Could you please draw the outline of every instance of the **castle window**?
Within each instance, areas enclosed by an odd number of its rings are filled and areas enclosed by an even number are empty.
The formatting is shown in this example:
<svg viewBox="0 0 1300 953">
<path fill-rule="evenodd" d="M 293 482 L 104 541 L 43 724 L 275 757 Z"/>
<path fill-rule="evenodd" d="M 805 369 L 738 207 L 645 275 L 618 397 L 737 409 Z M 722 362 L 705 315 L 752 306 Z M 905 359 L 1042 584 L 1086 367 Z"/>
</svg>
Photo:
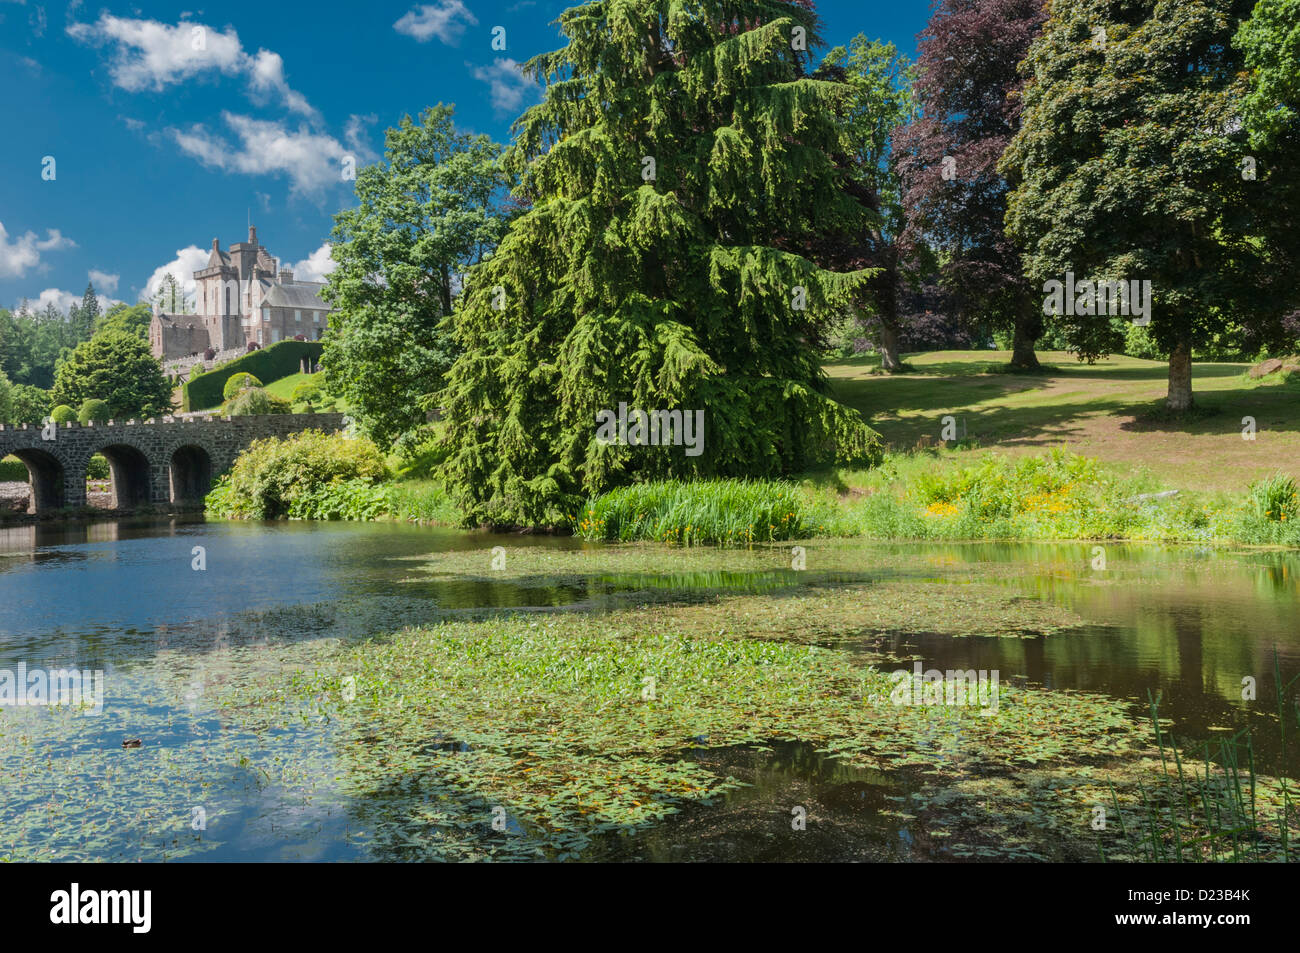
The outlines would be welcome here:
<svg viewBox="0 0 1300 953">
<path fill-rule="evenodd" d="M 230 290 L 228 287 L 225 290 L 225 314 L 231 314 Z"/>
<path fill-rule="evenodd" d="M 269 307 L 262 307 L 262 320 L 269 323 L 271 314 Z"/>
<path fill-rule="evenodd" d="M 272 343 L 276 343 L 280 341 L 280 329 L 276 328 L 272 330 Z"/>
<path fill-rule="evenodd" d="M 294 314 L 295 318 L 295 322 L 301 323 L 301 310 L 295 310 Z"/>
<path fill-rule="evenodd" d="M 312 312 L 313 323 L 319 324 L 320 318 L 320 312 Z"/>
</svg>

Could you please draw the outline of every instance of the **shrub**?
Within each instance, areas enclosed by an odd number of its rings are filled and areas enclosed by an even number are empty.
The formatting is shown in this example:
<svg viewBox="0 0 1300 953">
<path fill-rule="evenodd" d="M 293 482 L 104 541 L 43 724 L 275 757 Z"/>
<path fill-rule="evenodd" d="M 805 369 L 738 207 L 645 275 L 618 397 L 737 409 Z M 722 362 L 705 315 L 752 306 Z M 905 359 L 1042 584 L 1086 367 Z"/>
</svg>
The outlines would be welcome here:
<svg viewBox="0 0 1300 953">
<path fill-rule="evenodd" d="M 259 387 L 251 387 L 241 392 L 226 405 L 225 414 L 229 416 L 242 416 L 290 413 L 291 409 L 288 401 L 274 396 Z"/>
<path fill-rule="evenodd" d="M 312 379 L 308 379 L 297 384 L 294 388 L 291 394 L 291 399 L 293 403 L 304 402 L 311 402 L 319 398 L 322 393 L 322 389 L 318 380 Z"/>
<path fill-rule="evenodd" d="M 263 388 L 263 382 L 248 372 L 239 372 L 228 378 L 222 390 L 223 398 L 228 400 L 236 396 L 243 391 L 250 388 Z"/>
<path fill-rule="evenodd" d="M 106 480 L 110 478 L 110 469 L 108 461 L 102 454 L 93 454 L 90 459 L 87 466 L 86 474 L 89 479 L 102 480 Z"/>
<path fill-rule="evenodd" d="M 29 474 L 26 466 L 18 457 L 8 456 L 0 460 L 0 482 L 28 482 Z"/>
<path fill-rule="evenodd" d="M 1165 356 L 1158 347 L 1148 327 L 1137 325 L 1131 322 L 1126 322 L 1124 352 L 1127 356 L 1151 360 L 1162 360 Z"/>
<path fill-rule="evenodd" d="M 87 399 L 82 404 L 77 416 L 78 421 L 83 425 L 91 423 L 103 423 L 108 421 L 111 417 L 109 406 L 105 401 L 96 399 Z"/>
<path fill-rule="evenodd" d="M 50 414 L 51 419 L 57 424 L 62 425 L 66 423 L 77 419 L 77 414 L 70 405 L 62 404 L 53 408 Z"/>
<path fill-rule="evenodd" d="M 208 506 L 217 515 L 233 518 L 283 518 L 314 509 L 319 512 L 345 510 L 338 496 L 327 497 L 323 488 L 330 484 L 359 480 L 373 483 L 384 479 L 390 474 L 380 452 L 369 440 L 307 430 L 283 439 L 271 438 L 255 441 L 239 455 L 231 471 L 208 497 Z M 364 509 L 374 501 L 367 497 L 356 502 L 357 509 Z M 359 491 L 331 491 L 357 497 Z"/>
</svg>

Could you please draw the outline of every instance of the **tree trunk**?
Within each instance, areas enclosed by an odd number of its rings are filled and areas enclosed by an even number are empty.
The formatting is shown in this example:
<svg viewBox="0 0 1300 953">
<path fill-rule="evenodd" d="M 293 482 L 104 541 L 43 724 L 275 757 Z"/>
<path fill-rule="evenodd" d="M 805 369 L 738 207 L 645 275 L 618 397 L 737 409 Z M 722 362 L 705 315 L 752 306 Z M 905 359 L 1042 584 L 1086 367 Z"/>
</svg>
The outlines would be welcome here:
<svg viewBox="0 0 1300 953">
<path fill-rule="evenodd" d="M 440 266 L 441 276 L 441 287 L 440 292 L 443 316 L 450 315 L 452 308 L 449 267 L 445 264 Z"/>
<path fill-rule="evenodd" d="M 901 367 L 901 359 L 899 353 L 899 336 L 897 328 L 882 322 L 881 327 L 879 345 L 882 369 L 892 373 L 898 371 Z"/>
<path fill-rule="evenodd" d="M 1175 412 L 1184 412 L 1193 407 L 1191 354 L 1190 341 L 1182 340 L 1171 352 L 1169 362 L 1169 376 L 1166 409 Z"/>
<path fill-rule="evenodd" d="M 1033 318 L 1017 317 L 1014 328 L 1012 357 L 1010 362 L 1013 367 L 1025 369 L 1037 369 L 1039 365 L 1034 349 L 1035 342 L 1041 334 L 1041 321 Z"/>
</svg>

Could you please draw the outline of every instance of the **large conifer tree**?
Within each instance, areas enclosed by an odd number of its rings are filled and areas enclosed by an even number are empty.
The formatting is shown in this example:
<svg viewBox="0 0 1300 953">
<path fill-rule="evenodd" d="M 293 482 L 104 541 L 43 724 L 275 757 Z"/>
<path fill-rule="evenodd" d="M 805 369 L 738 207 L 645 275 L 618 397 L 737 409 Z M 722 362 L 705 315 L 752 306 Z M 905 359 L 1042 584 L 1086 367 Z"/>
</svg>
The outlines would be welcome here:
<svg viewBox="0 0 1300 953">
<path fill-rule="evenodd" d="M 858 416 L 825 396 L 819 353 L 827 326 L 871 272 L 834 273 L 795 252 L 820 234 L 864 227 L 871 213 L 847 193 L 831 156 L 842 150 L 832 106 L 848 89 L 807 75 L 818 23 L 808 8 L 780 0 L 600 0 L 567 10 L 558 21 L 569 44 L 526 65 L 545 85 L 544 100 L 521 116 L 507 160 L 530 207 L 513 224 L 495 254 L 472 270 L 453 321 L 463 353 L 452 367 L 443 400 L 449 418 L 447 482 L 473 522 L 540 524 L 562 522 L 590 494 L 639 478 L 708 475 L 774 475 L 822 461 L 872 462 L 880 441 Z M 681 446 L 631 446 L 598 440 L 596 414 L 620 405 L 647 410 L 705 411 L 704 453 L 688 457 Z"/>
</svg>

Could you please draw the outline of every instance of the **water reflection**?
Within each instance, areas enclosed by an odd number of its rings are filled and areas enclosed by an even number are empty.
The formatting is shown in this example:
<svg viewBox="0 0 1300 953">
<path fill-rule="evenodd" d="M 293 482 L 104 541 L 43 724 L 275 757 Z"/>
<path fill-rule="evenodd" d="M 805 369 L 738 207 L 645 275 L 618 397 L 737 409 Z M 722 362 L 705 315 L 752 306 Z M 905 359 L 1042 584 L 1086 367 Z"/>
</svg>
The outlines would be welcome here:
<svg viewBox="0 0 1300 953">
<path fill-rule="evenodd" d="M 920 655 L 927 667 L 998 670 L 1004 680 L 1109 694 L 1141 709 L 1149 692 L 1161 694 L 1161 712 L 1181 737 L 1200 738 L 1248 724 L 1258 727 L 1256 748 L 1263 770 L 1278 770 L 1272 711 L 1274 651 L 1285 681 L 1300 671 L 1300 633 L 1294 623 L 1300 560 L 1291 553 L 1106 545 L 1106 569 L 1093 569 L 1092 544 L 847 544 L 851 555 L 832 571 L 595 571 L 576 577 L 475 578 L 421 574 L 413 561 L 432 552 L 491 549 L 501 537 L 390 524 L 206 523 L 199 519 L 139 519 L 81 524 L 38 524 L 0 529 L 0 662 L 107 670 L 114 712 L 102 722 L 50 727 L 45 738 L 58 753 L 56 780 L 109 796 L 102 761 L 126 733 L 146 738 L 128 787 L 143 808 L 141 830 L 106 833 L 96 856 L 157 856 L 195 839 L 183 823 L 190 798 L 220 801 L 220 821 L 189 856 L 204 859 L 356 859 L 372 855 L 355 833 L 361 818 L 382 805 L 349 803 L 326 785 L 313 787 L 284 765 L 312 765 L 300 774 L 327 779 L 337 774 L 330 726 L 309 723 L 267 738 L 244 733 L 226 714 L 207 709 L 203 687 L 250 675 L 247 651 L 321 637 L 356 638 L 428 622 L 448 613 L 580 607 L 592 612 L 635 601 L 715 599 L 727 594 L 794 595 L 818 587 L 925 578 L 944 584 L 969 582 L 973 572 L 1018 594 L 1068 607 L 1088 622 L 1083 629 L 1032 639 L 959 638 L 908 630 L 874 637 L 874 647 L 902 660 Z M 686 756 L 752 784 L 710 807 L 694 806 L 648 833 L 602 845 L 589 854 L 594 859 L 909 859 L 933 854 L 924 834 L 886 811 L 907 789 L 902 776 L 856 773 L 792 741 L 769 750 L 700 748 Z M 0 765 L 0 828 L 41 833 L 60 829 L 34 807 L 49 798 L 29 772 L 31 751 L 18 763 Z M 792 839 L 789 812 L 800 803 L 818 813 L 817 834 Z M 572 550 L 592 547 L 570 538 L 515 537 L 509 546 Z M 211 765 L 204 777 L 176 777 L 159 752 Z M 171 847 L 154 844 L 141 831 L 158 831 L 161 817 L 174 827 Z M 194 546 L 205 547 L 206 571 L 192 569 Z M 1258 702 L 1243 701 L 1243 679 L 1254 679 Z"/>
</svg>

